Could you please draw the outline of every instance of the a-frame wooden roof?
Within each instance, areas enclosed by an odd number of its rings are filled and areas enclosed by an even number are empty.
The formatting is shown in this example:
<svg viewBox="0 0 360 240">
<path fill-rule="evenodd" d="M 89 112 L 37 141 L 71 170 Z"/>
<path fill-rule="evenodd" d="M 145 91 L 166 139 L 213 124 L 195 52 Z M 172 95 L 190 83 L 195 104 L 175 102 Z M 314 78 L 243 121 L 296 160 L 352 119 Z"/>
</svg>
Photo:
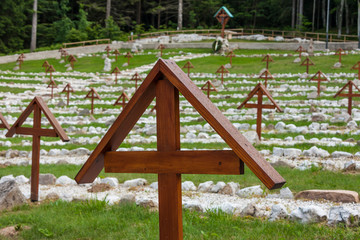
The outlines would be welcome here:
<svg viewBox="0 0 360 240">
<path fill-rule="evenodd" d="M 32 135 L 31 130 L 39 132 L 41 136 L 60 137 L 61 140 L 66 142 L 70 140 L 69 139 L 65 132 L 48 107 L 44 101 L 41 97 L 35 97 L 32 101 L 19 117 L 9 130 L 6 135 L 6 137 L 12 137 L 15 133 L 24 134 L 28 134 Z M 24 122 L 33 111 L 36 104 L 39 107 L 46 117 L 50 123 L 54 129 L 33 129 L 29 128 L 21 127 Z"/>
<path fill-rule="evenodd" d="M 359 92 L 359 94 L 351 94 L 353 98 L 354 97 L 360 97 L 360 89 L 353 81 L 348 81 L 348 83 L 343 86 L 334 96 L 335 99 L 337 96 L 341 96 L 341 94 L 349 95 L 345 93 L 342 92 L 345 90 L 345 89 L 351 85 Z"/>
<path fill-rule="evenodd" d="M 272 97 L 270 93 L 262 83 L 258 83 L 253 90 L 249 93 L 247 97 L 238 108 L 239 109 L 241 109 L 253 96 L 257 94 L 258 91 L 262 91 L 268 98 L 273 104 L 276 109 L 280 112 L 282 112 L 282 110 L 281 108 L 275 101 Z"/>
<path fill-rule="evenodd" d="M 86 183 L 93 182 L 104 167 L 104 156 L 107 151 L 116 151 L 141 116 L 153 100 L 155 98 L 157 82 L 164 79 L 170 82 L 190 103 L 224 140 L 234 152 L 256 175 L 269 189 L 279 188 L 286 182 L 280 175 L 262 156 L 252 145 L 232 124 L 222 113 L 190 79 L 173 60 L 169 60 L 159 59 L 146 78 L 118 117 L 92 153 L 77 175 L 75 179 L 78 183 Z"/>
</svg>

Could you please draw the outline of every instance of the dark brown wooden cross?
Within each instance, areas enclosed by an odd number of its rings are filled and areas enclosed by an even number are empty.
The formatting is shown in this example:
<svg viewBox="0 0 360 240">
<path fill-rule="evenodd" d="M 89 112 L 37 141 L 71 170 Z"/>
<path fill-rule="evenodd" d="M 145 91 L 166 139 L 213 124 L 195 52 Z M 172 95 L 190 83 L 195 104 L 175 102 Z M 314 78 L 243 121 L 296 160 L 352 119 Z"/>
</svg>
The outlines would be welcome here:
<svg viewBox="0 0 360 240">
<path fill-rule="evenodd" d="M 133 78 L 129 79 L 135 81 L 135 89 L 137 89 L 137 83 L 138 81 L 142 81 L 142 79 L 138 73 L 137 72 L 131 77 Z"/>
<path fill-rule="evenodd" d="M 65 132 L 60 125 L 51 112 L 46 104 L 41 97 L 35 97 L 32 101 L 9 130 L 5 137 L 11 137 L 15 134 L 30 135 L 34 136 L 33 137 L 32 153 L 31 180 L 31 201 L 38 201 L 39 174 L 40 144 L 40 136 L 53 137 L 59 137 L 63 141 L 68 143 L 69 139 Z M 44 114 L 53 128 L 54 129 L 41 128 L 41 114 L 44 113 Z M 28 117 L 33 111 L 33 128 L 22 127 L 23 124 Z"/>
<path fill-rule="evenodd" d="M 237 56 L 232 52 L 234 51 L 229 51 L 231 52 L 227 52 L 229 53 L 225 56 L 228 57 L 229 57 L 230 66 L 232 66 L 232 58 Z"/>
<path fill-rule="evenodd" d="M 58 87 L 57 86 L 57 85 L 54 80 L 50 80 L 50 82 L 47 87 L 47 88 L 51 88 L 51 98 L 52 100 L 54 95 L 53 94 L 53 89 Z"/>
<path fill-rule="evenodd" d="M 74 91 L 70 83 L 68 83 L 64 88 L 61 93 L 66 93 L 67 97 L 67 106 L 69 106 L 70 94 L 71 93 L 75 92 Z"/>
<path fill-rule="evenodd" d="M 257 126 L 256 130 L 259 137 L 260 142 L 261 140 L 261 134 L 262 114 L 262 109 L 276 109 L 280 112 L 284 111 L 278 105 L 272 97 L 270 93 L 263 84 L 259 83 L 258 83 L 253 90 L 249 93 L 247 97 L 243 102 L 238 108 L 239 110 L 243 107 L 248 108 L 257 108 Z M 272 105 L 270 104 L 263 104 L 263 96 L 266 96 L 271 101 Z M 251 103 L 247 103 L 250 99 L 254 97 L 256 94 L 257 96 L 257 104 Z"/>
<path fill-rule="evenodd" d="M 265 81 L 265 86 L 267 89 L 267 80 L 270 79 L 274 79 L 274 78 L 271 73 L 270 73 L 268 69 L 266 69 L 259 77 L 260 79 L 264 79 Z"/>
<path fill-rule="evenodd" d="M 94 99 L 99 99 L 99 100 L 101 99 L 99 95 L 95 89 L 91 87 L 90 90 L 86 96 L 85 99 L 89 98 L 90 100 L 91 98 L 91 114 L 93 114 L 94 106 Z"/>
<path fill-rule="evenodd" d="M 360 97 L 360 88 L 359 87 L 355 85 L 353 81 L 350 81 L 340 89 L 334 96 L 334 98 L 338 97 L 347 97 L 348 99 L 348 113 L 351 117 L 352 111 L 352 98 L 355 97 Z M 344 92 L 347 87 L 348 87 L 348 93 L 344 93 Z M 353 90 L 357 90 L 359 93 L 353 93 Z"/>
<path fill-rule="evenodd" d="M 120 69 L 117 67 L 115 67 L 111 73 L 114 74 L 115 74 L 115 84 L 117 84 L 117 79 L 118 81 L 117 76 L 117 75 L 121 73 Z"/>
<path fill-rule="evenodd" d="M 19 69 L 21 69 L 23 61 L 24 61 L 24 59 L 21 55 L 17 58 L 18 66 L 19 64 Z"/>
<path fill-rule="evenodd" d="M 341 63 L 342 57 L 342 55 L 347 55 L 343 49 L 341 48 L 340 48 L 335 52 L 336 53 L 334 54 L 339 56 L 339 63 Z"/>
<path fill-rule="evenodd" d="M 264 58 L 263 57 L 262 62 L 266 62 L 266 69 L 268 69 L 269 62 L 273 62 L 273 60 L 269 54 L 266 54 Z"/>
<path fill-rule="evenodd" d="M 111 50 L 110 46 L 108 44 L 105 49 L 107 53 L 107 57 L 109 57 L 109 53 Z"/>
<path fill-rule="evenodd" d="M 193 68 L 194 68 L 194 67 L 190 61 L 189 61 L 181 68 L 185 69 L 186 67 L 187 71 L 188 77 L 190 73 L 190 69 Z"/>
<path fill-rule="evenodd" d="M 129 52 L 127 52 L 125 56 L 126 59 L 127 57 L 127 62 L 129 66 L 130 63 L 130 58 L 133 58 L 133 55 Z"/>
<path fill-rule="evenodd" d="M 52 66 L 54 65 L 50 65 L 47 69 L 47 70 L 45 71 L 50 73 L 50 82 L 52 79 L 52 73 L 56 71 L 54 67 Z"/>
<path fill-rule="evenodd" d="M 317 81 L 317 92 L 319 97 L 320 95 L 320 83 L 324 81 L 328 81 L 328 78 L 323 74 L 325 73 L 321 73 L 323 72 L 319 70 L 314 76 L 311 77 L 309 81 Z"/>
<path fill-rule="evenodd" d="M 183 238 L 182 221 L 182 205 L 181 174 L 244 174 L 244 162 L 269 189 L 279 188 L 286 182 L 276 171 L 231 123 L 222 113 L 190 79 L 174 61 L 159 59 L 151 71 L 94 150 L 75 178 L 78 183 L 92 183 L 105 166 L 105 172 L 130 173 L 158 173 L 159 224 L 160 230 L 159 236 L 161 240 L 169 239 L 174 240 L 179 240 Z M 179 94 L 180 92 L 200 114 L 225 141 L 232 150 L 206 151 L 181 151 L 180 140 L 180 129 Z M 157 151 L 127 152 L 116 151 L 139 119 L 151 103 L 156 96 L 157 144 Z"/>
<path fill-rule="evenodd" d="M 44 64 L 43 62 L 42 67 L 44 67 L 44 70 L 47 75 L 47 68 L 51 65 L 47 62 L 49 61 L 44 61 Z"/>
<path fill-rule="evenodd" d="M 71 54 L 68 58 L 68 59 L 73 70 L 74 70 L 74 62 L 77 62 L 77 59 L 72 55 Z"/>
<path fill-rule="evenodd" d="M 64 61 L 66 64 L 67 60 L 67 56 L 69 55 L 67 51 L 64 49 L 62 49 L 60 53 L 61 53 L 61 57 L 64 57 Z"/>
<path fill-rule="evenodd" d="M 158 44 L 160 45 L 156 48 L 160 50 L 160 57 L 162 57 L 163 53 L 163 49 L 167 48 L 164 46 L 166 45 L 160 44 Z"/>
<path fill-rule="evenodd" d="M 309 66 L 314 65 L 314 63 L 308 58 L 310 57 L 306 57 L 306 58 L 301 64 L 301 66 L 306 66 L 306 72 L 308 75 L 309 71 Z"/>
<path fill-rule="evenodd" d="M 201 88 L 201 90 L 205 91 L 207 92 L 207 96 L 210 100 L 210 93 L 211 91 L 215 91 L 218 92 L 218 91 L 209 79 Z"/>
<path fill-rule="evenodd" d="M 299 46 L 295 51 L 295 52 L 299 52 L 299 57 L 301 60 L 301 56 L 302 52 L 306 52 L 306 50 L 301 46 Z"/>
<path fill-rule="evenodd" d="M 116 62 L 118 59 L 118 55 L 121 53 L 117 50 L 119 49 L 115 49 L 113 53 L 114 55 L 115 53 Z"/>
<path fill-rule="evenodd" d="M 221 37 L 224 38 L 225 36 L 225 32 L 224 34 L 225 28 L 225 27 L 227 23 L 232 16 L 228 14 L 231 12 L 227 13 L 228 10 L 226 8 L 222 7 L 215 15 L 215 17 L 222 26 L 221 33 Z"/>
<path fill-rule="evenodd" d="M 126 100 L 129 101 L 130 99 L 125 92 L 122 92 L 122 93 L 119 97 L 115 102 L 113 105 L 114 106 L 118 106 L 116 105 L 122 106 L 123 109 L 125 107 L 127 103 L 126 104 Z"/>
<path fill-rule="evenodd" d="M 8 130 L 10 129 L 10 126 L 2 114 L 1 112 L 0 115 L 0 128 L 2 129 L 4 128 Z"/>
<path fill-rule="evenodd" d="M 223 64 L 216 72 L 216 73 L 220 73 L 221 75 L 221 84 L 223 84 L 223 79 L 224 73 L 229 73 L 229 72 L 224 66 Z"/>
<path fill-rule="evenodd" d="M 353 66 L 352 66 L 351 70 L 358 70 L 358 78 L 360 81 L 360 61 L 359 61 Z"/>
</svg>

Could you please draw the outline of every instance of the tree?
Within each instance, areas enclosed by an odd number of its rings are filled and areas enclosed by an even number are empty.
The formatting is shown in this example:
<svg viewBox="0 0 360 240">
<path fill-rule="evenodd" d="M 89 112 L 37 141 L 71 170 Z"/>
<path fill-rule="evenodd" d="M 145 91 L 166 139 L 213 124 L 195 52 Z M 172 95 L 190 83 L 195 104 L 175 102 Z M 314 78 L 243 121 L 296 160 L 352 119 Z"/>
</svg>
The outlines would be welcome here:
<svg viewBox="0 0 360 240">
<path fill-rule="evenodd" d="M 295 28 L 295 24 L 296 12 L 296 0 L 292 0 L 292 15 L 291 28 Z"/>
<path fill-rule="evenodd" d="M 342 27 L 343 11 L 344 4 L 344 0 L 341 0 L 340 5 L 338 17 L 338 37 L 342 36 L 341 35 Z"/>
<path fill-rule="evenodd" d="M 111 0 L 107 0 L 106 9 L 106 20 L 109 20 L 111 9 Z"/>
<path fill-rule="evenodd" d="M 178 3 L 179 1 L 178 8 L 178 30 L 181 30 L 182 29 L 183 13 L 183 0 L 179 0 Z"/>
<path fill-rule="evenodd" d="M 312 30 L 314 33 L 315 19 L 316 5 L 316 0 L 313 0 L 313 8 L 312 23 Z"/>
<path fill-rule="evenodd" d="M 37 29 L 37 14 L 38 0 L 34 0 L 33 7 L 32 27 L 31 42 L 30 47 L 30 51 L 32 52 L 36 49 L 36 45 Z"/>
</svg>

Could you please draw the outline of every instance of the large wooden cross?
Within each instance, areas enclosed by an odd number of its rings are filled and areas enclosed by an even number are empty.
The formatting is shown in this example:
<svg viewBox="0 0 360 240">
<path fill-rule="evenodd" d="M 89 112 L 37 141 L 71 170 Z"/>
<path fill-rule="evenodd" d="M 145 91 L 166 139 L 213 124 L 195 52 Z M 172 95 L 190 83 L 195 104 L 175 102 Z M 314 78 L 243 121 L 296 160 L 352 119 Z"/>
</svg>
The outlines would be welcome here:
<svg viewBox="0 0 360 240">
<path fill-rule="evenodd" d="M 266 69 L 259 77 L 260 79 L 264 79 L 265 81 L 265 86 L 267 89 L 267 80 L 270 79 L 274 79 L 274 78 L 271 73 L 270 73 L 268 69 Z"/>
<path fill-rule="evenodd" d="M 163 49 L 167 48 L 164 46 L 166 45 L 160 44 L 159 44 L 157 48 L 158 49 L 160 50 L 160 57 L 162 57 L 163 53 Z"/>
<path fill-rule="evenodd" d="M 117 62 L 118 59 L 118 55 L 121 53 L 117 50 L 119 49 L 115 49 L 113 53 L 115 56 Z"/>
<path fill-rule="evenodd" d="M 66 93 L 67 97 L 67 106 L 69 106 L 70 94 L 71 93 L 75 92 L 74 91 L 70 83 L 68 83 L 64 88 L 61 93 Z"/>
<path fill-rule="evenodd" d="M 342 87 L 334 96 L 334 98 L 338 97 L 347 97 L 348 99 L 348 113 L 351 117 L 352 111 L 352 98 L 355 97 L 360 97 L 360 88 L 359 87 L 355 85 L 353 81 L 350 81 Z M 348 93 L 344 93 L 344 92 L 347 87 L 348 87 Z M 353 93 L 353 91 L 354 89 L 358 91 L 359 93 Z"/>
<path fill-rule="evenodd" d="M 190 79 L 174 61 L 159 59 L 153 68 L 98 145 L 91 154 L 75 178 L 78 183 L 92 183 L 105 166 L 105 172 L 130 173 L 158 173 L 159 217 L 160 239 L 178 240 L 183 238 L 182 221 L 182 207 L 181 174 L 244 174 L 244 162 L 266 186 L 271 189 L 280 187 L 286 182 L 261 155 L 231 123 L 222 113 Z M 180 127 L 179 94 L 180 92 L 200 114 L 225 141 L 232 150 L 206 151 L 181 151 L 180 142 Z M 157 151 L 125 152 L 116 151 L 139 119 L 151 103 L 156 96 Z"/>
<path fill-rule="evenodd" d="M 306 52 L 306 50 L 301 46 L 299 46 L 295 51 L 295 52 L 299 52 L 299 58 L 301 59 L 302 52 Z"/>
<path fill-rule="evenodd" d="M 130 58 L 133 58 L 133 55 L 129 52 L 128 51 L 124 57 L 128 59 L 127 60 L 128 66 L 130 63 Z"/>
<path fill-rule="evenodd" d="M 136 81 L 135 82 L 135 89 L 137 89 L 137 83 L 138 81 L 142 81 L 142 79 L 138 73 L 136 71 L 135 73 L 130 80 Z"/>
<path fill-rule="evenodd" d="M 50 65 L 48 62 L 49 61 L 44 61 L 44 64 L 43 62 L 42 67 L 44 67 L 44 70 L 47 75 L 47 70 Z"/>
<path fill-rule="evenodd" d="M 211 91 L 215 91 L 218 92 L 218 91 L 209 79 L 201 88 L 201 90 L 205 91 L 207 92 L 207 96 L 210 100 L 210 93 Z"/>
<path fill-rule="evenodd" d="M 122 106 L 123 109 L 125 107 L 127 103 L 126 104 L 126 100 L 129 101 L 130 99 L 125 92 L 122 92 L 122 93 L 119 97 L 115 102 L 113 105 L 114 106 Z"/>
<path fill-rule="evenodd" d="M 342 55 L 347 55 L 343 49 L 341 48 L 340 48 L 335 52 L 336 53 L 334 54 L 339 56 L 339 63 L 341 63 L 342 57 Z"/>
<path fill-rule="evenodd" d="M 276 109 L 280 112 L 284 111 L 278 105 L 272 97 L 270 93 L 263 84 L 259 83 L 258 83 L 253 90 L 249 93 L 247 97 L 243 102 L 238 108 L 239 110 L 243 107 L 248 108 L 257 108 L 257 126 L 256 130 L 260 141 L 261 141 L 261 134 L 262 114 L 262 109 Z M 247 103 L 250 99 L 254 97 L 255 95 L 259 95 L 257 97 L 257 104 L 251 103 Z M 263 104 L 263 96 L 266 96 L 271 101 L 272 105 L 270 104 Z"/>
<path fill-rule="evenodd" d="M 11 137 L 15 134 L 30 135 L 34 136 L 33 137 L 32 153 L 31 190 L 31 201 L 38 201 L 39 170 L 40 148 L 40 136 L 53 137 L 60 137 L 61 140 L 65 142 L 69 141 L 69 139 L 59 123 L 58 122 L 53 115 L 46 104 L 41 97 L 35 97 L 29 105 L 20 116 L 14 124 L 9 130 L 5 137 Z M 41 114 L 44 113 L 44 114 L 53 128 L 54 129 L 41 128 Z M 33 111 L 33 128 L 26 127 L 22 127 L 23 124 Z"/>
<path fill-rule="evenodd" d="M 319 70 L 314 76 L 311 77 L 309 81 L 317 81 L 317 91 L 319 97 L 320 95 L 320 83 L 324 81 L 328 81 L 328 79 L 323 72 Z"/>
<path fill-rule="evenodd" d="M 105 49 L 107 53 L 107 57 L 109 58 L 109 53 L 111 50 L 110 46 L 108 44 Z"/>
<path fill-rule="evenodd" d="M 74 63 L 78 60 L 72 55 L 71 54 L 68 58 L 69 61 L 72 69 L 74 70 Z"/>
<path fill-rule="evenodd" d="M 225 56 L 230 58 L 229 59 L 230 66 L 232 66 L 232 58 L 237 56 L 232 52 L 234 51 L 229 51 L 227 55 Z"/>
<path fill-rule="evenodd" d="M 51 88 L 51 98 L 52 100 L 54 96 L 53 91 L 54 88 L 57 88 L 57 85 L 54 80 L 50 80 L 49 84 L 48 84 L 47 88 Z"/>
<path fill-rule="evenodd" d="M 268 68 L 269 62 L 273 62 L 273 60 L 269 54 L 266 54 L 262 60 L 262 62 L 266 62 L 266 68 L 268 71 Z"/>
<path fill-rule="evenodd" d="M 306 58 L 301 64 L 301 66 L 306 66 L 306 72 L 308 75 L 309 71 L 309 66 L 314 65 L 314 63 L 308 58 L 310 57 L 306 57 Z"/>
<path fill-rule="evenodd" d="M 10 126 L 2 114 L 1 112 L 0 114 L 0 128 L 2 129 L 6 128 L 5 129 L 9 130 L 10 128 Z"/>
<path fill-rule="evenodd" d="M 115 67 L 111 73 L 111 74 L 115 74 L 115 84 L 117 84 L 117 75 L 121 73 L 120 69 L 117 67 Z"/>
<path fill-rule="evenodd" d="M 221 84 L 223 84 L 223 77 L 225 73 L 229 73 L 229 72 L 224 66 L 223 64 L 219 69 L 216 69 L 218 70 L 214 73 L 220 73 L 221 75 Z"/>
<path fill-rule="evenodd" d="M 24 61 L 24 59 L 21 54 L 17 59 L 18 65 L 19 65 L 19 69 L 21 69 L 22 64 Z"/>
<path fill-rule="evenodd" d="M 225 27 L 230 18 L 234 17 L 233 16 L 225 6 L 222 6 L 217 12 L 214 16 L 222 26 L 221 33 L 221 37 L 224 38 L 225 36 Z"/>
<path fill-rule="evenodd" d="M 187 71 L 187 74 L 189 77 L 190 73 L 190 69 L 195 67 L 193 65 L 189 60 L 183 67 L 184 70 L 186 67 Z"/>
<path fill-rule="evenodd" d="M 66 64 L 68 53 L 66 50 L 61 48 L 59 51 L 60 51 L 61 55 L 61 57 L 64 57 L 64 61 Z"/>
<path fill-rule="evenodd" d="M 54 67 L 52 66 L 54 65 L 50 65 L 46 70 L 46 72 L 49 72 L 50 74 L 50 82 L 52 79 L 52 73 L 56 71 Z"/>
<path fill-rule="evenodd" d="M 89 92 L 87 94 L 85 98 L 85 99 L 89 98 L 87 99 L 91 99 L 91 114 L 93 114 L 94 106 L 94 99 L 99 99 L 99 100 L 101 99 L 99 95 L 96 90 L 92 87 L 91 87 Z"/>
<path fill-rule="evenodd" d="M 360 61 L 359 61 L 353 66 L 352 66 L 351 70 L 358 70 L 358 78 L 360 81 Z"/>
</svg>

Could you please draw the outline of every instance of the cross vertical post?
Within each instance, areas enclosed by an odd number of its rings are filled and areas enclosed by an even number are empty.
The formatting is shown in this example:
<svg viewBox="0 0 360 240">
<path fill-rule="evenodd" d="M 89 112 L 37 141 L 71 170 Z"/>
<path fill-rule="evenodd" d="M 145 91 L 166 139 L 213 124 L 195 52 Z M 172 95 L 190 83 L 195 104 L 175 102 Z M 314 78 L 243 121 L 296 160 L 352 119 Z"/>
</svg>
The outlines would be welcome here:
<svg viewBox="0 0 360 240">
<path fill-rule="evenodd" d="M 348 83 L 343 86 L 334 96 L 335 99 L 337 96 L 342 97 L 347 97 L 348 99 L 348 112 L 350 116 L 352 113 L 352 98 L 355 97 L 360 97 L 360 89 L 353 81 L 348 81 Z M 347 87 L 349 88 L 348 91 L 348 93 L 343 93 Z M 357 90 L 359 93 L 353 93 L 353 90 Z"/>
<path fill-rule="evenodd" d="M 157 138 L 157 150 L 161 152 L 175 151 L 180 150 L 180 129 L 179 106 L 179 95 L 178 90 L 166 79 L 158 80 L 156 86 L 156 98 Z M 181 174 L 173 173 L 159 173 L 158 176 L 159 212 L 159 217 L 160 239 L 165 240 L 163 239 L 179 240 L 183 238 L 182 221 Z"/>
<path fill-rule="evenodd" d="M 260 90 L 258 93 L 258 100 L 257 117 L 257 133 L 260 140 L 261 140 L 261 131 L 262 115 L 262 108 L 263 94 Z"/>
<path fill-rule="evenodd" d="M 358 78 L 360 81 L 360 61 L 359 61 L 353 66 L 352 66 L 351 70 L 358 70 Z"/>
<path fill-rule="evenodd" d="M 40 135 L 34 133 L 37 131 L 34 131 L 33 139 L 32 152 L 32 156 L 31 177 L 31 201 L 33 202 L 38 201 L 38 196 L 39 176 L 39 172 L 40 150 Z M 41 128 L 41 110 L 39 106 L 35 104 L 34 109 L 33 122 L 33 126 L 35 130 Z"/>
<path fill-rule="evenodd" d="M 353 87 L 351 83 L 349 86 L 349 90 L 348 105 L 348 113 L 351 117 L 352 111 L 352 96 L 353 90 L 352 92 L 353 88 L 351 87 Z"/>
</svg>

